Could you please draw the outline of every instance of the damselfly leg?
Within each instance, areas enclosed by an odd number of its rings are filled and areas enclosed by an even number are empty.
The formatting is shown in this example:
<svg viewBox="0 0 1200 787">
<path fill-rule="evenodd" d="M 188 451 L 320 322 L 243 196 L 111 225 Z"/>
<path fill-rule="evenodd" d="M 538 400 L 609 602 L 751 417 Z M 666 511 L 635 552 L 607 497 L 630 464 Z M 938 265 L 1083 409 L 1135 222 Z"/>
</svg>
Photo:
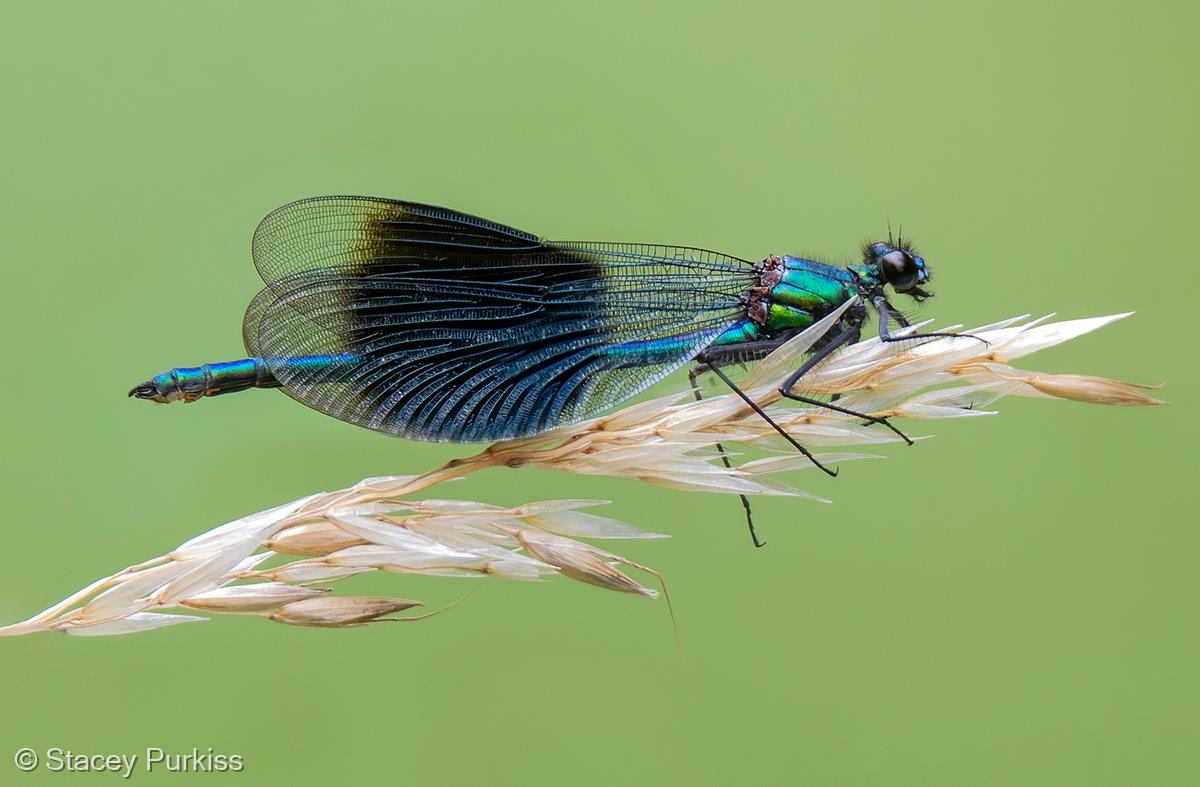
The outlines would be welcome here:
<svg viewBox="0 0 1200 787">
<path fill-rule="evenodd" d="M 871 301 L 877 313 L 879 322 L 879 337 L 882 342 L 890 343 L 913 340 L 941 338 L 969 338 L 981 342 L 987 347 L 990 343 L 980 337 L 971 334 L 944 332 L 916 333 L 899 336 L 892 335 L 889 330 L 889 319 L 894 320 L 903 327 L 908 327 L 909 322 L 887 302 L 886 298 L 878 296 Z"/>
<path fill-rule="evenodd" d="M 698 372 L 711 371 L 737 395 L 760 417 L 802 454 L 808 458 L 818 468 L 832 477 L 836 477 L 838 473 L 837 469 L 831 469 L 822 464 L 808 449 L 801 444 L 772 418 L 727 375 L 722 371 L 720 365 L 711 362 L 707 362 L 695 368 Z"/>
<path fill-rule="evenodd" d="M 747 496 L 743 494 L 738 495 L 744 509 L 749 532 L 755 547 L 760 548 L 766 545 L 766 541 L 760 541 L 755 530 L 752 513 L 751 504 Z M 698 377 L 702 370 L 702 367 L 693 367 L 689 372 L 689 382 L 696 400 L 701 402 L 703 398 L 698 382 Z M 714 444 L 726 469 L 732 469 L 733 465 L 722 443 L 718 442 Z"/>
<path fill-rule="evenodd" d="M 856 342 L 860 335 L 860 328 L 856 325 L 850 325 L 845 328 L 811 356 L 806 362 L 788 377 L 779 390 L 782 396 L 795 401 L 863 419 L 867 423 L 883 425 L 903 439 L 909 446 L 914 442 L 886 418 L 881 418 L 796 393 L 793 389 L 802 377 L 840 347 Z"/>
</svg>

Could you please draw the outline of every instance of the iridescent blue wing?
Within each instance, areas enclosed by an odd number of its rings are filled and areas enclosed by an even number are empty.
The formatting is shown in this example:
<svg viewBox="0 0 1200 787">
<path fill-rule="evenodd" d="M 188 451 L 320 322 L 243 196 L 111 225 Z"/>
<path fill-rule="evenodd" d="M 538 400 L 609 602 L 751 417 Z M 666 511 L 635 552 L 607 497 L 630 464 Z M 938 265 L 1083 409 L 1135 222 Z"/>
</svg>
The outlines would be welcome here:
<svg viewBox="0 0 1200 787">
<path fill-rule="evenodd" d="M 752 282 L 751 266 L 743 260 L 703 250 L 655 245 L 547 242 L 525 232 L 442 208 L 373 198 L 329 197 L 293 203 L 270 214 L 256 231 L 253 248 L 256 266 L 267 285 L 247 310 L 243 334 L 250 353 L 263 358 L 287 394 L 307 405 L 340 419 L 386 433 L 424 440 L 471 442 L 523 437 L 591 417 L 641 391 L 691 358 L 741 315 L 740 296 Z"/>
</svg>

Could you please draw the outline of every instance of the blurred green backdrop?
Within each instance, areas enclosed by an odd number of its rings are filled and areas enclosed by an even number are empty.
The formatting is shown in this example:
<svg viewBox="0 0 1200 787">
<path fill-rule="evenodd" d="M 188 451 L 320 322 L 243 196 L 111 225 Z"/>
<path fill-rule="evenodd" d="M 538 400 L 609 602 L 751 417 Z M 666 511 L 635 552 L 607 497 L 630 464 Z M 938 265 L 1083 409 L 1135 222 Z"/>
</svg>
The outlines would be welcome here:
<svg viewBox="0 0 1200 787">
<path fill-rule="evenodd" d="M 211 748 L 244 756 L 248 783 L 550 783 L 906 785 L 1196 785 L 1196 520 L 1194 506 L 1197 376 L 1190 326 L 1196 198 L 1195 6 L 1184 4 L 733 3 L 716 10 L 691 3 L 124 3 L 9 6 L 0 38 L 3 259 L 4 569 L 0 574 L 0 621 L 17 621 L 100 575 L 161 552 L 215 523 L 313 491 L 426 468 L 465 449 L 392 440 L 330 420 L 267 391 L 186 407 L 156 408 L 124 398 L 129 385 L 169 366 L 238 357 L 241 309 L 257 288 L 247 240 L 261 215 L 292 198 L 327 193 L 383 194 L 452 206 L 555 237 L 688 243 L 754 258 L 778 251 L 846 258 L 890 220 L 913 236 L 936 269 L 936 297 L 922 311 L 945 322 L 981 323 L 1025 312 L 1086 316 L 1136 309 L 1138 316 L 1024 363 L 1029 367 L 1166 383 L 1167 410 L 1122 410 L 1044 401 L 1003 401 L 998 418 L 913 426 L 937 439 L 889 451 L 889 462 L 850 464 L 836 481 L 810 473 L 794 480 L 836 504 L 767 499 L 756 507 L 768 549 L 751 549 L 734 500 L 602 479 L 495 470 L 442 493 L 507 505 L 550 497 L 611 497 L 610 515 L 675 536 L 624 550 L 666 572 L 680 616 L 681 656 L 662 606 L 570 583 L 489 584 L 455 612 L 420 625 L 323 632 L 235 618 L 125 638 L 0 640 L 0 782 L 14 784 L 55 778 L 17 773 L 10 758 L 20 746 L 98 753 Z M 444 602 L 463 590 L 462 581 L 391 577 L 359 588 Z M 216 435 L 228 429 L 245 436 L 235 450 Z"/>
</svg>

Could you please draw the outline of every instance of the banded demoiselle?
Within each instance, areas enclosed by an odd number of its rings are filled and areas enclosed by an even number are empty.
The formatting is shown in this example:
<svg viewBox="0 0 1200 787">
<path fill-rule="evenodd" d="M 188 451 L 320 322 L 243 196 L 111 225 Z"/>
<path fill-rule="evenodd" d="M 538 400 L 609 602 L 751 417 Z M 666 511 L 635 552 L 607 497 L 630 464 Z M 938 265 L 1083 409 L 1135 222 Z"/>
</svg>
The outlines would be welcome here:
<svg viewBox="0 0 1200 787">
<path fill-rule="evenodd" d="M 554 242 L 495 222 L 443 208 L 382 198 L 334 196 L 295 201 L 270 213 L 257 228 L 251 245 L 254 263 L 266 286 L 253 298 L 243 320 L 243 337 L 248 359 L 170 370 L 134 387 L 129 395 L 158 402 L 187 401 L 252 388 L 279 388 L 303 404 L 347 422 L 392 435 L 431 441 L 474 442 L 521 438 L 596 416 L 692 361 L 692 386 L 698 373 L 712 371 L 764 418 L 770 419 L 722 370 L 723 366 L 757 360 L 850 299 L 859 297 L 780 389 L 785 397 L 895 427 L 880 419 L 803 396 L 796 385 L 806 372 L 839 347 L 858 340 L 870 306 L 878 316 L 880 338 L 894 342 L 888 323 L 908 324 L 886 297 L 885 286 L 919 300 L 928 297 L 929 266 L 904 240 L 867 243 L 860 263 L 842 268 L 809 259 L 775 254 L 757 262 L 690 247 L 604 242 Z M 804 447 L 775 425 L 782 435 L 829 474 Z"/>
</svg>

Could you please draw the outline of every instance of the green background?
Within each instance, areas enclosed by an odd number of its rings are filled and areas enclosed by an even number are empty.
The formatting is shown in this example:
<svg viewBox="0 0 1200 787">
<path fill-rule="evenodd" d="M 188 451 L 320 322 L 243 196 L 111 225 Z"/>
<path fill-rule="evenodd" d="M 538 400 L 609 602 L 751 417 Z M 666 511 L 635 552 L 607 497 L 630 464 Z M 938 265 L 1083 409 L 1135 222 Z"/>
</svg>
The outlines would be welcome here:
<svg viewBox="0 0 1200 787">
<path fill-rule="evenodd" d="M 491 470 L 442 493 L 504 505 L 555 497 L 610 497 L 609 514 L 674 537 L 618 547 L 665 572 L 678 610 L 682 644 L 677 650 L 663 606 L 561 580 L 533 584 L 491 582 L 453 613 L 416 625 L 327 632 L 234 618 L 129 637 L 88 640 L 46 635 L 0 641 L 0 783 L 71 778 L 15 771 L 10 756 L 21 746 L 99 753 L 213 749 L 245 757 L 244 774 L 172 778 L 185 782 L 466 784 L 1181 785 L 1198 783 L 1195 463 L 1197 380 L 1194 343 L 1197 13 L 1189 3 L 780 4 L 375 3 L 112 3 L 9 6 L 0 35 L 3 301 L 4 523 L 0 621 L 17 621 L 91 580 L 241 514 L 369 475 L 415 473 L 465 449 L 393 440 L 325 418 L 269 391 L 168 409 L 125 399 L 129 386 L 165 368 L 240 356 L 240 312 L 257 287 L 247 241 L 260 216 L 292 198 L 329 193 L 379 194 L 448 205 L 551 236 L 703 245 L 753 259 L 778 251 L 849 260 L 862 240 L 901 222 L 935 268 L 937 297 L 921 311 L 944 322 L 982 323 L 1025 312 L 1079 317 L 1138 309 L 1138 316 L 1023 362 L 1028 367 L 1165 383 L 1169 409 L 1118 409 L 1048 401 L 1002 401 L 998 418 L 910 426 L 937 439 L 887 450 L 889 462 L 850 464 L 836 481 L 808 473 L 793 480 L 836 504 L 770 499 L 756 505 L 768 549 L 750 548 L 735 499 L 534 471 Z M 347 587 L 446 602 L 467 582 L 391 576 Z"/>
</svg>

